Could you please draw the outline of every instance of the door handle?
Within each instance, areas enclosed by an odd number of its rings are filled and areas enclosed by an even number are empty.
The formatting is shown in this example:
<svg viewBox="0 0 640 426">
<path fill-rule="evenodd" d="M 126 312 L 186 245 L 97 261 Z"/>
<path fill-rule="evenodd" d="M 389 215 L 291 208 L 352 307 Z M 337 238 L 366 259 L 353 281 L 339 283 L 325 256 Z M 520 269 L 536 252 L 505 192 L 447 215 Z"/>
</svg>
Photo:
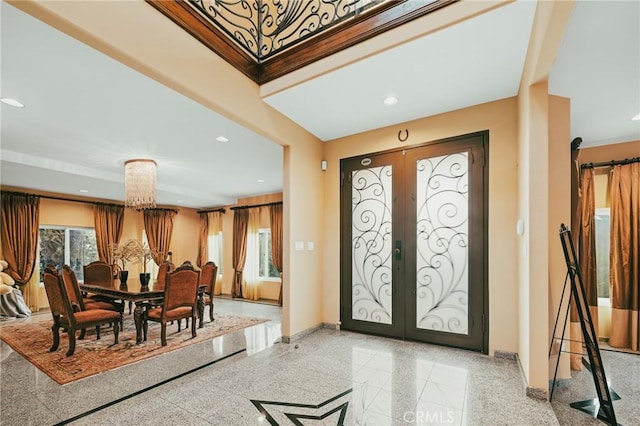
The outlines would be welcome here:
<svg viewBox="0 0 640 426">
<path fill-rule="evenodd" d="M 396 261 L 397 260 L 401 260 L 402 253 L 401 246 L 401 242 L 400 240 L 396 240 L 395 243 L 395 247 L 393 251 L 395 256 Z"/>
</svg>

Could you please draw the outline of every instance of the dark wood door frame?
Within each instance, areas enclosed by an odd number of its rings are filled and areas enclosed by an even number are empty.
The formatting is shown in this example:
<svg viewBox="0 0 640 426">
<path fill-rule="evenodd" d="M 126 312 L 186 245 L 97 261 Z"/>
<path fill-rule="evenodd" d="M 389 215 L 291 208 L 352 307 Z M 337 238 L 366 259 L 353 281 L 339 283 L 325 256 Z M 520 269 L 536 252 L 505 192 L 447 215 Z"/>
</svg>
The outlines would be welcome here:
<svg viewBox="0 0 640 426">
<path fill-rule="evenodd" d="M 343 254 L 351 252 L 351 230 L 346 226 L 351 224 L 350 209 L 342 208 L 344 197 L 348 197 L 350 191 L 345 190 L 351 169 L 345 168 L 349 161 L 357 161 L 367 158 L 373 159 L 377 156 L 405 151 L 417 148 L 430 147 L 436 147 L 440 144 L 444 144 L 469 139 L 475 139 L 481 146 L 481 159 L 474 158 L 477 152 L 469 154 L 474 156 L 473 161 L 482 161 L 482 175 L 481 182 L 474 182 L 482 187 L 482 200 L 478 205 L 482 205 L 482 229 L 475 231 L 474 237 L 481 241 L 482 251 L 482 256 L 474 256 L 476 270 L 481 270 L 482 282 L 483 312 L 480 319 L 482 336 L 482 348 L 475 349 L 488 355 L 489 334 L 488 243 L 488 233 L 489 171 L 489 131 L 487 130 L 404 147 L 352 157 L 341 160 L 341 196 L 340 229 L 341 235 L 340 252 L 340 274 L 341 286 L 340 317 L 342 328 L 362 332 L 412 340 L 417 340 L 403 330 L 401 334 L 395 334 L 399 331 L 394 327 L 389 327 L 389 333 L 381 332 L 375 324 L 369 325 L 360 323 L 354 330 L 352 318 L 347 318 L 351 305 L 351 288 L 343 284 L 351 281 L 351 257 Z M 400 262 L 393 260 L 394 273 L 401 273 L 398 269 L 405 270 L 405 255 Z M 399 234 L 405 242 L 404 232 L 393 228 L 394 240 Z M 393 300 L 406 300 L 405 295 L 393 293 Z M 468 325 L 470 329 L 479 325 L 475 323 Z M 404 286 L 400 286 L 395 292 L 401 291 Z M 394 318 L 399 309 L 395 309 L 394 303 Z M 448 345 L 458 347 L 455 342 Z M 404 244 L 405 251 L 410 247 Z M 444 345 L 448 343 L 437 343 Z"/>
</svg>

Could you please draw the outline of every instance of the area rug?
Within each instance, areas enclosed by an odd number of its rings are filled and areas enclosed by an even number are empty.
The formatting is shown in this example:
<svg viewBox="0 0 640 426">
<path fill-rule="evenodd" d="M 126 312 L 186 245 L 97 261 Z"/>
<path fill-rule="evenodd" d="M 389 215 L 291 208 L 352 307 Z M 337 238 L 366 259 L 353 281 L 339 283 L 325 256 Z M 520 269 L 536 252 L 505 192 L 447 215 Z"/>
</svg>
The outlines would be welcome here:
<svg viewBox="0 0 640 426">
<path fill-rule="evenodd" d="M 190 329 L 186 330 L 182 321 L 182 331 L 177 332 L 177 323 L 167 325 L 167 346 L 160 346 L 160 323 L 149 323 L 148 340 L 137 345 L 134 321 L 130 316 L 125 317 L 124 330 L 119 333 L 119 343 L 114 345 L 113 330 L 109 327 L 102 327 L 100 340 L 96 339 L 95 330 L 88 330 L 84 340 L 76 340 L 75 354 L 69 357 L 65 355 L 68 348 L 68 337 L 66 333 L 61 333 L 60 344 L 57 352 L 49 352 L 52 342 L 52 335 L 51 331 L 52 319 L 50 315 L 36 315 L 24 321 L 6 322 L 0 326 L 0 338 L 7 344 L 59 384 L 65 384 L 115 368 L 143 360 L 268 321 L 267 319 L 215 313 L 215 321 L 211 322 L 206 317 L 203 328 L 197 328 L 197 337 L 192 339 Z"/>
</svg>

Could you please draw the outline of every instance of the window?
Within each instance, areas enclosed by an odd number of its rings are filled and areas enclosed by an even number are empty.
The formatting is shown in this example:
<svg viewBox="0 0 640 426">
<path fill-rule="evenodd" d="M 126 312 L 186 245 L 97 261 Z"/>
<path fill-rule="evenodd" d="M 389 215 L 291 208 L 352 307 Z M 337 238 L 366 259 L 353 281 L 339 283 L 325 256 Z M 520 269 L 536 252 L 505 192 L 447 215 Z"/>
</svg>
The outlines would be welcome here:
<svg viewBox="0 0 640 426">
<path fill-rule="evenodd" d="M 596 256 L 597 282 L 598 298 L 609 298 L 609 263 L 610 241 L 610 208 L 597 208 L 595 215 L 595 234 Z"/>
<path fill-rule="evenodd" d="M 259 270 L 258 275 L 260 279 L 281 278 L 279 273 L 273 264 L 271 250 L 271 231 L 267 228 L 262 228 L 258 230 L 259 244 Z"/>
<path fill-rule="evenodd" d="M 78 228 L 47 226 L 41 226 L 39 230 L 40 250 L 40 281 L 42 282 L 45 267 L 51 264 L 60 270 L 64 264 L 69 265 L 75 272 L 78 280 L 83 280 L 83 266 L 94 261 L 98 260 L 97 247 L 94 228 Z"/>
<path fill-rule="evenodd" d="M 223 248 L 223 235 L 221 231 L 216 234 L 212 234 L 208 236 L 208 261 L 213 261 L 218 267 L 218 276 L 222 276 L 222 270 Z"/>
</svg>

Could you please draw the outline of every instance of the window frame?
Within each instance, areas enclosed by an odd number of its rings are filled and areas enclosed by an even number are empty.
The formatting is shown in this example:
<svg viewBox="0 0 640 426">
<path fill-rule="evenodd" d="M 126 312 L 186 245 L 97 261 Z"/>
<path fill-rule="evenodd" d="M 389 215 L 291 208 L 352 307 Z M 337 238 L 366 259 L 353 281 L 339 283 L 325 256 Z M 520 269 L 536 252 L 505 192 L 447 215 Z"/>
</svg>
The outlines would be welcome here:
<svg viewBox="0 0 640 426">
<path fill-rule="evenodd" d="M 270 256 L 270 251 L 267 246 L 262 254 L 263 249 L 261 235 L 265 234 L 269 237 L 265 238 L 266 244 L 271 245 L 271 228 L 259 228 L 257 233 L 258 237 L 258 242 L 257 246 L 258 254 L 258 280 L 265 282 L 280 282 L 280 276 L 269 276 L 270 266 L 273 265 L 272 256 Z M 263 265 L 265 265 L 267 275 L 263 275 L 265 271 L 260 271 L 260 261 L 263 256 L 265 257 Z"/>
<path fill-rule="evenodd" d="M 75 271 L 79 278 L 83 277 L 81 271 L 75 270 L 71 260 L 71 248 L 70 233 L 73 231 L 79 231 L 83 232 L 90 231 L 94 232 L 94 241 L 95 239 L 95 227 L 72 226 L 60 225 L 52 225 L 40 224 L 38 228 L 38 259 L 41 277 L 43 273 L 42 261 L 40 255 L 42 241 L 41 240 L 41 230 L 64 230 L 64 242 L 63 255 L 64 253 L 63 265 L 68 265 Z M 83 264 L 83 265 L 99 259 L 97 251 L 97 242 L 96 244 L 96 257 L 95 259 Z M 42 280 L 40 280 L 40 286 L 44 285 Z M 81 278 L 79 281 L 83 281 Z"/>
</svg>

